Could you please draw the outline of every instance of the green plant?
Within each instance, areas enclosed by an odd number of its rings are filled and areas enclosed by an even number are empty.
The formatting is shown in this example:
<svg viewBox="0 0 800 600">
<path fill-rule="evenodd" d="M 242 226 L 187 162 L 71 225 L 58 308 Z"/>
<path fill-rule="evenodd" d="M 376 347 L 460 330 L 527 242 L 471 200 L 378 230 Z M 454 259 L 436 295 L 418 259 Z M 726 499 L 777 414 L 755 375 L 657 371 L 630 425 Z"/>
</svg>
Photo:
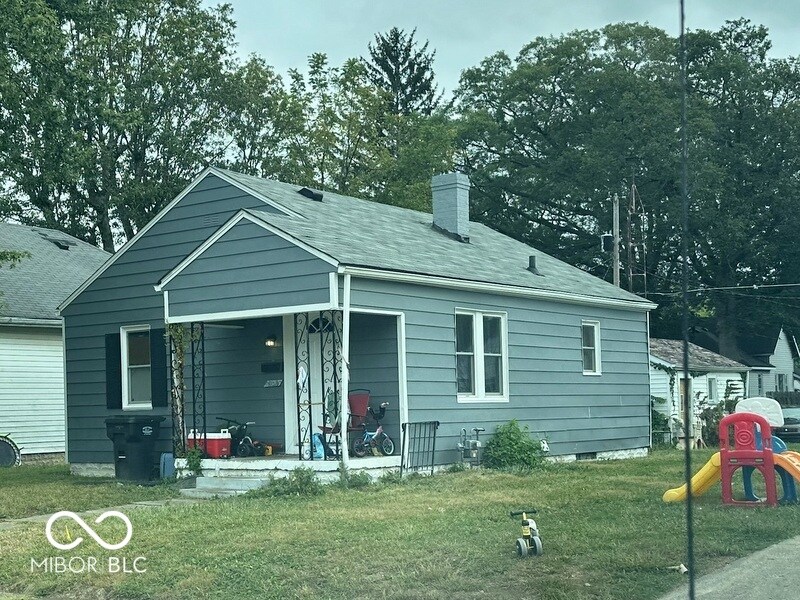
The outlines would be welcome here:
<svg viewBox="0 0 800 600">
<path fill-rule="evenodd" d="M 670 422 L 668 417 L 656 409 L 656 404 L 666 404 L 667 400 L 661 397 L 651 396 L 651 445 L 654 447 L 668 447 L 672 445 L 671 442 L 672 437 L 670 427 Z M 663 432 L 669 432 L 668 441 L 665 440 Z"/>
<path fill-rule="evenodd" d="M 382 485 L 396 485 L 402 483 L 402 478 L 401 474 L 399 470 L 391 470 L 383 473 L 379 478 L 378 483 Z"/>
<path fill-rule="evenodd" d="M 270 477 L 269 485 L 258 491 L 262 494 L 273 497 L 285 497 L 289 496 L 300 497 L 318 496 L 324 493 L 324 489 L 315 472 L 312 468 L 304 467 L 296 467 L 287 477 Z"/>
<path fill-rule="evenodd" d="M 340 478 L 336 485 L 339 487 L 346 489 L 362 489 L 368 487 L 372 484 L 372 479 L 369 474 L 363 472 L 352 472 L 346 467 L 345 467 L 343 462 L 340 462 L 338 471 L 339 471 Z"/>
<path fill-rule="evenodd" d="M 516 420 L 512 420 L 505 424 L 498 426 L 492 438 L 487 442 L 483 456 L 485 466 L 496 469 L 502 469 L 523 468 L 528 469 L 536 467 L 543 462 L 544 454 L 539 441 L 532 438 L 527 426 L 521 427 Z"/>
<path fill-rule="evenodd" d="M 466 464 L 462 462 L 458 462 L 450 465 L 445 469 L 447 473 L 455 473 L 462 472 L 466 470 Z"/>
<path fill-rule="evenodd" d="M 202 450 L 197 447 L 189 449 L 186 453 L 186 458 L 187 470 L 192 471 L 195 476 L 200 476 L 202 473 L 202 464 L 201 462 L 204 457 Z"/>
</svg>

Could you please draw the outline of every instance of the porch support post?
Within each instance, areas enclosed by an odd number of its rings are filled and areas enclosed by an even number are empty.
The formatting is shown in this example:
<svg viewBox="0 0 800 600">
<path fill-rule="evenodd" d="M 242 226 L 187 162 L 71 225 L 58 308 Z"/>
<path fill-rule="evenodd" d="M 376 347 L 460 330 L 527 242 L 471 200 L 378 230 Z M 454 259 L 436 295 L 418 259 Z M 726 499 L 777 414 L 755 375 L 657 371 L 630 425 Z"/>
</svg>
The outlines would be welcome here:
<svg viewBox="0 0 800 600">
<path fill-rule="evenodd" d="M 349 407 L 348 394 L 349 390 L 350 338 L 351 274 L 344 274 L 343 309 L 342 330 L 342 372 L 341 387 L 340 416 L 339 421 L 342 441 L 341 446 L 341 459 L 344 466 L 347 467 L 349 462 L 348 432 L 349 412 Z"/>
</svg>

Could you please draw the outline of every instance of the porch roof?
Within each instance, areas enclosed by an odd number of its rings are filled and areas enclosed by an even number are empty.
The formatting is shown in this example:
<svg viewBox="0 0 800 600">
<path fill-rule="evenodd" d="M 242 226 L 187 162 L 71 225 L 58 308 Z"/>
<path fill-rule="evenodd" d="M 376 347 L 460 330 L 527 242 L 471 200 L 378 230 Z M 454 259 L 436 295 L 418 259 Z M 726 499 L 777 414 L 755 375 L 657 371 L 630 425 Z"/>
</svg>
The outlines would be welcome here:
<svg viewBox="0 0 800 600">
<path fill-rule="evenodd" d="M 325 191 L 321 202 L 298 193 L 300 186 L 219 169 L 227 177 L 253 192 L 302 216 L 282 215 L 249 209 L 248 213 L 299 241 L 335 259 L 340 265 L 459 279 L 469 282 L 491 283 L 573 295 L 618 300 L 651 307 L 646 300 L 479 223 L 470 222 L 470 243 L 461 242 L 433 229 L 431 214 L 359 199 Z M 527 269 L 530 255 L 535 255 L 540 275 L 533 274 Z"/>
</svg>

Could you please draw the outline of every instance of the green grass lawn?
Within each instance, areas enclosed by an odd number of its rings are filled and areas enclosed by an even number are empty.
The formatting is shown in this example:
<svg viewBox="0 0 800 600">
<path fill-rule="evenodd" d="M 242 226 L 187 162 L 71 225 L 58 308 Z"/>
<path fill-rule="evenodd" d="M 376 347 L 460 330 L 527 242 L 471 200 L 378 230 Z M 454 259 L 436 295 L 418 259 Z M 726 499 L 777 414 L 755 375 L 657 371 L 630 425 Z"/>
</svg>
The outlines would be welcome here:
<svg viewBox="0 0 800 600">
<path fill-rule="evenodd" d="M 11 469 L 0 469 L 0 520 L 17 518 L 50 513 L 60 510 L 80 511 L 119 505 L 138 501 L 163 499 L 177 495 L 176 490 L 167 485 L 160 485 L 149 487 L 120 483 L 108 478 L 84 478 L 71 475 L 66 464 L 50 464 L 48 465 L 26 465 Z"/>
<path fill-rule="evenodd" d="M 247 497 L 132 512 L 134 536 L 127 548 L 112 554 L 128 557 L 146 556 L 146 574 L 31 575 L 30 559 L 56 555 L 109 555 L 90 542 L 71 552 L 56 551 L 45 542 L 41 525 L 0 532 L 0 590 L 10 593 L 63 596 L 104 590 L 113 598 L 276 598 L 340 599 L 359 598 L 609 599 L 644 600 L 655 598 L 686 580 L 668 567 L 685 562 L 683 505 L 666 505 L 660 500 L 664 491 L 682 481 L 682 454 L 665 450 L 645 459 L 556 465 L 525 475 L 469 471 L 356 490 L 328 489 L 321 496 L 285 498 Z M 697 574 L 708 573 L 729 561 L 800 533 L 800 506 L 746 509 L 722 506 L 719 485 L 696 503 Z M 536 506 L 545 555 L 520 561 L 513 548 L 519 525 L 508 517 L 508 511 Z M 121 533 L 105 522 L 97 528 L 103 539 L 117 539 Z M 695 470 L 709 457 L 712 451 L 694 452 Z"/>
</svg>

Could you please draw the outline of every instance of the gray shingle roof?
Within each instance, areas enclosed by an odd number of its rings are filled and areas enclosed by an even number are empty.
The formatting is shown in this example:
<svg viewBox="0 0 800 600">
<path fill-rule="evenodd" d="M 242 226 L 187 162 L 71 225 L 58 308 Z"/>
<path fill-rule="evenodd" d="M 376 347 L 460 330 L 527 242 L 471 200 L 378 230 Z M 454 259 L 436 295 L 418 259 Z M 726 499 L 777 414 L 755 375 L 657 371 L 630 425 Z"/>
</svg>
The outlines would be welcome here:
<svg viewBox="0 0 800 600">
<path fill-rule="evenodd" d="M 689 342 L 689 366 L 691 370 L 712 370 L 716 369 L 741 371 L 748 370 L 747 366 L 697 345 Z M 678 368 L 683 368 L 683 341 L 677 340 L 650 338 L 650 354 Z"/>
<path fill-rule="evenodd" d="M 9 318 L 22 319 L 46 319 L 58 321 L 57 306 L 63 301 L 106 261 L 110 255 L 98 248 L 59 231 L 44 228 L 5 223 L 0 223 L 0 249 L 26 251 L 32 256 L 24 259 L 13 268 L 0 267 L 0 323 Z M 69 249 L 62 249 L 52 240 L 58 241 Z"/>
<path fill-rule="evenodd" d="M 647 303 L 643 299 L 479 223 L 470 222 L 469 243 L 463 243 L 433 229 L 431 214 L 340 195 L 325 191 L 322 202 L 307 198 L 298 193 L 301 186 L 244 175 L 219 168 L 223 173 L 243 186 L 306 217 L 301 218 L 257 211 L 248 211 L 295 238 L 336 259 L 340 264 L 500 284 L 593 297 Z M 542 277 L 527 271 L 529 257 L 536 254 L 537 268 Z"/>
</svg>

